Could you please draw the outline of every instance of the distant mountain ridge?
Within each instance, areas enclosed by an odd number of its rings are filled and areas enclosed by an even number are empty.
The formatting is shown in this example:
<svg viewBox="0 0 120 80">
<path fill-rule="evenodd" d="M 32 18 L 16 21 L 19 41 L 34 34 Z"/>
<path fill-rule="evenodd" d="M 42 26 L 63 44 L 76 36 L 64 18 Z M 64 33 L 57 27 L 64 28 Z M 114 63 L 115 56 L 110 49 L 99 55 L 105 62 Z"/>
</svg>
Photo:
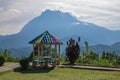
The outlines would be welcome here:
<svg viewBox="0 0 120 80">
<path fill-rule="evenodd" d="M 75 38 L 76 39 L 79 35 L 81 38 L 81 43 L 79 44 L 84 45 L 85 40 L 86 41 L 88 41 L 90 45 L 94 45 L 101 44 L 110 45 L 116 42 L 119 42 L 120 40 L 120 36 L 119 38 L 120 32 L 120 30 L 116 31 L 109 30 L 100 26 L 96 25 L 92 23 L 84 22 L 79 20 L 75 17 L 68 13 L 66 13 L 59 11 L 46 10 L 39 16 L 35 18 L 26 24 L 22 30 L 18 33 L 13 35 L 4 36 L 0 36 L 0 48 L 15 48 L 32 47 L 27 43 L 30 41 L 34 38 L 42 33 L 47 30 L 48 31 L 54 35 L 59 39 L 63 41 L 64 45 L 62 46 L 65 46 L 67 40 L 71 37 Z"/>
<path fill-rule="evenodd" d="M 102 54 L 103 51 L 114 52 L 115 52 L 115 53 L 120 55 L 120 42 L 117 42 L 111 45 L 103 45 L 101 44 L 93 46 L 90 46 L 90 50 L 94 50 L 96 53 L 101 54 Z M 84 48 L 83 47 L 83 49 L 84 49 Z"/>
</svg>

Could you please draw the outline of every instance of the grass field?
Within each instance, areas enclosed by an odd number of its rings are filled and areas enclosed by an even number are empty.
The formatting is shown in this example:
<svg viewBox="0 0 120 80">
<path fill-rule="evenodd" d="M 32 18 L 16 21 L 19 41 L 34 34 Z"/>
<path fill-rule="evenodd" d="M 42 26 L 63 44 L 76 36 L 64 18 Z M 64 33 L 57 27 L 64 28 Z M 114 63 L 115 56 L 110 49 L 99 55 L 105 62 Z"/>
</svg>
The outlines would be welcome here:
<svg viewBox="0 0 120 80">
<path fill-rule="evenodd" d="M 13 71 L 9 71 L 1 73 L 0 74 L 0 80 L 120 80 L 120 72 L 116 71 L 107 71 L 91 70 L 80 69 L 66 68 L 56 68 L 54 69 L 38 69 L 40 70 L 34 69 L 35 70 L 31 69 L 30 69 L 26 71 L 21 71 L 18 69 L 17 69 Z"/>
<path fill-rule="evenodd" d="M 5 66 L 15 63 L 13 62 L 6 62 L 2 65 Z"/>
</svg>

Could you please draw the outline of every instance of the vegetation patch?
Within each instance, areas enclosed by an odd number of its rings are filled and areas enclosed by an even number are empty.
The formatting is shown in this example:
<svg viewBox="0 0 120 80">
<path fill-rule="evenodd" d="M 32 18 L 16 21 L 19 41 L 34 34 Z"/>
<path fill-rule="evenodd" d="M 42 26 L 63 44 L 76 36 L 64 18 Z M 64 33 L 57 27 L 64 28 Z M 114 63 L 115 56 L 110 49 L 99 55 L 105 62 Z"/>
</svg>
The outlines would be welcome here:
<svg viewBox="0 0 120 80">
<path fill-rule="evenodd" d="M 4 64 L 5 60 L 6 59 L 2 56 L 0 56 L 0 66 L 2 66 Z"/>
<path fill-rule="evenodd" d="M 19 63 L 21 67 L 21 70 L 27 70 L 29 65 L 29 61 L 28 58 L 22 58 Z"/>
<path fill-rule="evenodd" d="M 56 68 L 54 69 L 29 69 L 25 71 L 20 71 L 18 70 L 14 71 L 10 71 L 3 74 L 5 75 L 0 75 L 0 80 L 116 80 L 120 79 L 120 72 L 114 71 L 106 71 L 92 70 L 80 69 L 64 68 Z"/>
</svg>

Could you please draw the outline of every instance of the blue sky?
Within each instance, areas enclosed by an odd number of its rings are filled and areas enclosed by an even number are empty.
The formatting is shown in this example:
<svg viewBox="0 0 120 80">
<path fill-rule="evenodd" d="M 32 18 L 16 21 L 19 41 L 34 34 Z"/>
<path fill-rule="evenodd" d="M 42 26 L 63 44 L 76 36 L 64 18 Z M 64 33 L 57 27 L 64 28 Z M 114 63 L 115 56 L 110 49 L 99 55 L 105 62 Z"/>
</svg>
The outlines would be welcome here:
<svg viewBox="0 0 120 80">
<path fill-rule="evenodd" d="M 113 30 L 120 30 L 120 1 L 118 0 L 0 0 L 0 35 L 3 35 L 14 34 L 20 31 L 24 26 L 26 24 L 31 20 L 36 17 L 40 15 L 41 13 L 47 9 L 58 10 L 60 10 L 64 12 L 68 12 L 75 16 L 79 19 L 83 21 L 95 23 L 96 24 L 107 28 Z"/>
</svg>

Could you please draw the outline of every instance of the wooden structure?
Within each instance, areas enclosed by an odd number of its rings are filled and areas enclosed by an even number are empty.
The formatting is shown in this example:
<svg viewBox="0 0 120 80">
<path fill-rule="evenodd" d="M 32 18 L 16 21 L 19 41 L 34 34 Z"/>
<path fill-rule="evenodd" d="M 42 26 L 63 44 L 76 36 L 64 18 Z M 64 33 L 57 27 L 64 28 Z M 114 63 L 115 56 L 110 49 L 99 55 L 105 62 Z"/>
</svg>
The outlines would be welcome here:
<svg viewBox="0 0 120 80">
<path fill-rule="evenodd" d="M 33 64 L 34 66 L 34 62 L 45 63 L 46 67 L 48 63 L 48 62 L 53 63 L 54 63 L 54 67 L 55 66 L 60 63 L 57 62 L 60 62 L 60 45 L 63 44 L 63 43 L 51 34 L 47 31 L 46 31 L 31 41 L 29 43 L 33 45 Z M 49 46 L 50 51 L 49 49 L 47 53 L 50 55 L 45 55 L 44 52 L 44 47 L 47 47 L 45 46 Z M 35 56 L 35 55 L 37 54 L 37 60 Z M 54 49 L 54 54 L 52 50 Z M 52 56 L 53 54 L 54 56 L 55 57 Z"/>
</svg>

